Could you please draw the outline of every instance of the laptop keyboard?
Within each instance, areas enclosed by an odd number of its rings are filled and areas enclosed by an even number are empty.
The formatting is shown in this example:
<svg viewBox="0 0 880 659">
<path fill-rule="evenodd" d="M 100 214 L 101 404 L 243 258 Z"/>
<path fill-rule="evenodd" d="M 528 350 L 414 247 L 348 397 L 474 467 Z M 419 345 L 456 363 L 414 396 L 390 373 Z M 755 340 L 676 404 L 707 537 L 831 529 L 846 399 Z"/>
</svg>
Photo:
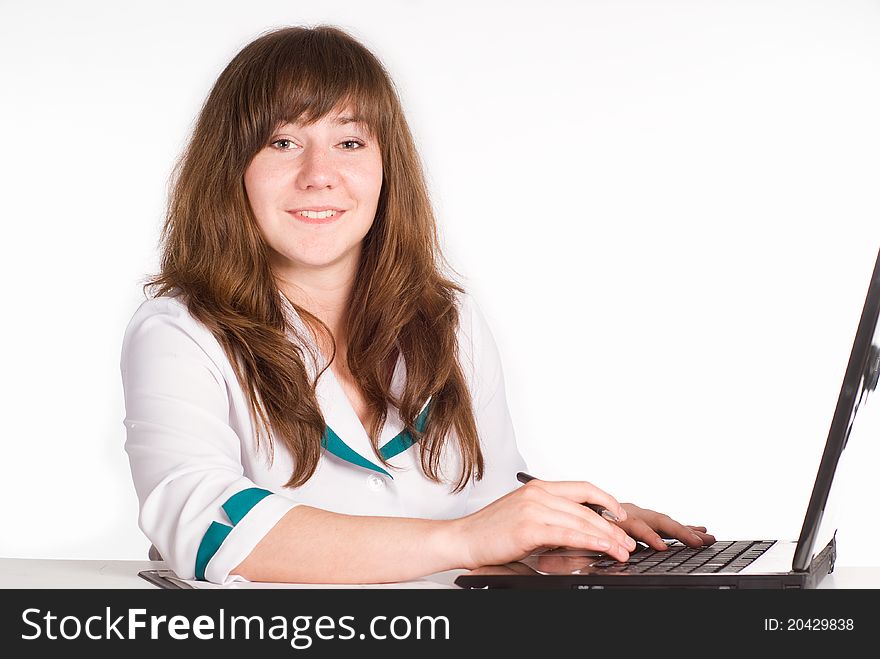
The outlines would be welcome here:
<svg viewBox="0 0 880 659">
<path fill-rule="evenodd" d="M 645 548 L 632 554 L 627 562 L 623 563 L 609 559 L 597 562 L 593 566 L 616 572 L 655 574 L 705 573 L 740 571 L 759 557 L 773 545 L 775 541 L 719 541 L 708 546 L 693 548 L 678 544 L 671 545 L 664 551 Z"/>
</svg>

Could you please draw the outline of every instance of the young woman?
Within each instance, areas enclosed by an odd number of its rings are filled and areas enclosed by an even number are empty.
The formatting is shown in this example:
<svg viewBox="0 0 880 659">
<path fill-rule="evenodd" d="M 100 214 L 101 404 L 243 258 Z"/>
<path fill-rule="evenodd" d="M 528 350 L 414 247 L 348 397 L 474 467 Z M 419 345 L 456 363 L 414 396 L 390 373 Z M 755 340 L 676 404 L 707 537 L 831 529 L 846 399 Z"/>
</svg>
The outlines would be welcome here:
<svg viewBox="0 0 880 659">
<path fill-rule="evenodd" d="M 549 545 L 602 550 L 623 561 L 638 539 L 663 549 L 659 533 L 696 547 L 714 541 L 704 527 L 685 526 L 664 515 L 623 503 L 586 481 L 517 483 L 525 464 L 517 448 L 506 402 L 502 369 L 492 335 L 474 300 L 446 274 L 421 165 L 392 82 L 377 58 L 347 33 L 331 26 L 284 28 L 264 34 L 240 51 L 216 80 L 176 170 L 163 235 L 161 272 L 147 283 L 152 296 L 138 308 L 125 333 L 121 364 L 126 406 L 127 450 L 140 505 L 140 527 L 178 576 L 222 583 L 235 579 L 323 583 L 385 582 L 409 579 L 448 569 L 508 563 Z M 613 524 L 582 504 L 599 503 L 619 517 Z"/>
</svg>

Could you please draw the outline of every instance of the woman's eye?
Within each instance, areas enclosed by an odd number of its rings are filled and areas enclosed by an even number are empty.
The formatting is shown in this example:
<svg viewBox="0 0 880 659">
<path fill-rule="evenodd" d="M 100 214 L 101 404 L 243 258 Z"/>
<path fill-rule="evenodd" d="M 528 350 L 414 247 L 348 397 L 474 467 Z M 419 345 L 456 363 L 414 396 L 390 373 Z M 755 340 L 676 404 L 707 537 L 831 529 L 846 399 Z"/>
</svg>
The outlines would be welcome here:
<svg viewBox="0 0 880 659">
<path fill-rule="evenodd" d="M 282 150 L 286 150 L 290 148 L 294 143 L 290 139 L 281 139 L 275 140 L 269 144 L 272 146 Z"/>
<path fill-rule="evenodd" d="M 363 142 L 357 140 L 351 139 L 353 140 L 346 140 L 341 143 L 345 150 L 356 150 L 361 148 L 365 146 Z"/>
</svg>

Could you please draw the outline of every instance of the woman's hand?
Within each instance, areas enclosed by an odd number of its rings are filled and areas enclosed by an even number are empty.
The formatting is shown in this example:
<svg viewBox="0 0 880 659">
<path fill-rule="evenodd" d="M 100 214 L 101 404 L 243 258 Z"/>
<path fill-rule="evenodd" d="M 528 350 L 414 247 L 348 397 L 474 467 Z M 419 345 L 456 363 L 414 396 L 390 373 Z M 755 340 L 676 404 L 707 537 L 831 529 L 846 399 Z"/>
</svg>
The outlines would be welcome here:
<svg viewBox="0 0 880 659">
<path fill-rule="evenodd" d="M 617 523 L 629 536 L 643 542 L 653 549 L 662 550 L 667 549 L 667 545 L 663 542 L 663 538 L 673 538 L 690 547 L 699 547 L 715 543 L 715 537 L 707 532 L 706 527 L 700 526 L 684 525 L 674 520 L 667 515 L 650 510 L 641 508 L 631 503 L 625 503 L 621 505 L 627 513 L 627 518 Z"/>
<path fill-rule="evenodd" d="M 543 481 L 534 479 L 473 514 L 452 522 L 454 530 L 453 542 L 462 547 L 461 566 L 473 569 L 481 566 L 504 564 L 519 560 L 541 548 L 561 546 L 603 552 L 617 560 L 626 561 L 637 544 L 625 532 L 629 513 L 614 497 L 586 481 Z M 615 526 L 592 510 L 582 505 L 582 502 L 600 504 L 616 515 L 621 521 Z M 644 533 L 642 522 L 634 527 Z"/>
</svg>

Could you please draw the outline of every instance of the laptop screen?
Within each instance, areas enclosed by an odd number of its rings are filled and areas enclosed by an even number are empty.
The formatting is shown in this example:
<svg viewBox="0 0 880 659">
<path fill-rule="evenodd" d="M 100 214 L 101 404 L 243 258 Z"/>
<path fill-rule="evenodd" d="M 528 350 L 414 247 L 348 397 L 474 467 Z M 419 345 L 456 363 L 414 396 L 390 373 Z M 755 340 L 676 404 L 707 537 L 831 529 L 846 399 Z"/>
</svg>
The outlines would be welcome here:
<svg viewBox="0 0 880 659">
<path fill-rule="evenodd" d="M 880 310 L 880 252 L 878 254 L 870 281 L 866 298 L 826 442 L 794 557 L 792 568 L 797 571 L 807 570 L 812 557 L 814 545 L 819 531 L 835 471 L 842 452 L 849 438 L 857 412 L 871 391 L 876 388 L 880 371 L 880 337 L 877 333 L 878 314 Z"/>
</svg>

